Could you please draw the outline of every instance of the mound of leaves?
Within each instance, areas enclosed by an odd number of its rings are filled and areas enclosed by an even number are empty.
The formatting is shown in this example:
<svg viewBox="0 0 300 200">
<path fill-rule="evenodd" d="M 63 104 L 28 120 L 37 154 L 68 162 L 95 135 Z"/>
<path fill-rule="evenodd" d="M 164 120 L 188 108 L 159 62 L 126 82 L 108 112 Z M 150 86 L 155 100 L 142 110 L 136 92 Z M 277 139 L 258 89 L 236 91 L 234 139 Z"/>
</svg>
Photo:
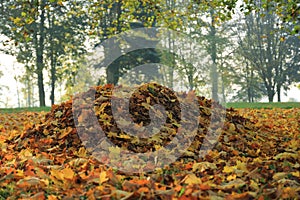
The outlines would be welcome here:
<svg viewBox="0 0 300 200">
<path fill-rule="evenodd" d="M 125 113 L 126 107 L 122 104 L 114 112 L 111 100 L 118 102 L 120 97 L 115 95 L 113 85 L 108 85 L 95 87 L 77 97 L 72 101 L 53 106 L 51 111 L 43 119 L 41 114 L 25 114 L 11 115 L 11 118 L 0 114 L 0 147 L 1 166 L 0 175 L 0 197 L 14 199 L 155 199 L 296 199 L 300 194 L 300 150 L 299 146 L 300 138 L 300 120 L 299 109 L 287 110 L 246 110 L 238 112 L 232 109 L 225 110 L 217 103 L 202 97 L 195 97 L 193 93 L 175 95 L 172 91 L 159 85 L 150 83 L 136 88 L 132 94 L 128 95 L 132 89 L 123 87 L 121 97 L 129 97 L 128 109 L 129 115 Z M 142 152 L 155 152 L 174 141 L 180 143 L 188 142 L 192 138 L 191 144 L 178 160 L 171 165 L 159 168 L 151 173 L 142 173 L 130 175 L 123 174 L 103 164 L 124 150 L 129 150 L 137 153 Z M 88 154 L 107 146 L 102 137 L 108 138 L 115 146 L 106 156 L 102 156 L 100 162 Z M 181 114 L 183 109 L 194 110 L 186 116 L 191 117 L 199 113 L 197 119 L 198 127 L 192 126 L 182 127 L 184 120 Z M 158 122 L 163 118 L 164 124 L 160 130 L 146 128 L 149 124 Z M 135 135 L 128 132 L 142 129 L 153 131 L 149 138 L 145 136 L 143 131 L 137 131 Z M 174 135 L 186 128 L 185 138 L 179 138 Z M 208 150 L 205 156 L 199 157 L 200 150 Z M 196 131 L 195 137 L 189 137 L 189 131 Z M 195 98 L 197 102 L 196 107 L 189 107 Z M 117 110 L 121 114 L 118 120 L 114 114 Z M 154 107 L 158 104 L 162 105 L 163 109 Z M 226 114 L 225 121 L 219 120 Z M 187 99 L 186 103 L 181 103 L 183 99 Z M 76 100 L 79 105 L 72 105 Z M 156 121 L 154 115 L 159 117 Z"/>
<path fill-rule="evenodd" d="M 186 99 L 194 99 L 194 93 L 183 93 L 177 96 L 170 89 L 154 83 L 149 83 L 136 88 L 135 89 L 129 100 L 129 111 L 132 122 L 128 122 L 129 120 L 124 112 L 127 110 L 114 105 L 117 109 L 123 110 L 116 114 L 122 117 L 119 120 L 128 132 L 134 132 L 136 127 L 140 127 L 136 135 L 129 134 L 119 128 L 114 118 L 112 111 L 112 99 L 123 98 L 114 96 L 113 93 L 114 87 L 111 85 L 100 86 L 93 88 L 79 96 L 81 100 L 75 111 L 71 100 L 58 105 L 54 105 L 43 121 L 39 124 L 35 125 L 13 140 L 20 143 L 16 148 L 36 148 L 41 151 L 50 152 L 57 151 L 57 153 L 70 152 L 84 146 L 91 150 L 105 145 L 102 140 L 100 132 L 104 132 L 105 136 L 115 145 L 123 149 L 126 149 L 136 153 L 151 151 L 155 151 L 163 146 L 168 145 L 174 138 L 180 127 L 181 119 L 180 115 L 182 107 L 189 104 Z M 202 145 L 211 146 L 213 143 L 219 151 L 227 150 L 229 143 L 232 151 L 249 150 L 245 145 L 245 140 L 251 139 L 257 130 L 257 129 L 251 121 L 240 116 L 232 109 L 225 110 L 222 106 L 211 100 L 201 97 L 196 97 L 197 103 L 197 107 L 188 110 L 199 109 L 200 113 L 197 119 L 190 119 L 199 121 L 196 129 L 197 133 L 195 137 L 189 138 L 189 130 L 186 130 L 178 142 L 183 143 L 185 140 L 194 139 L 187 151 L 182 153 L 182 157 L 197 158 Z M 151 123 L 151 112 L 150 108 L 155 104 L 159 104 L 163 106 L 167 115 L 165 122 L 160 130 L 154 128 L 152 137 L 145 137 L 143 128 Z M 133 90 L 132 88 L 122 88 L 122 95 L 125 96 Z M 161 108 L 154 111 L 156 116 L 163 118 Z M 93 105 L 88 101 L 91 95 L 94 95 Z M 254 156 L 259 156 L 252 152 L 243 152 Z M 194 131 L 192 127 L 188 124 L 185 128 Z M 180 104 L 183 98 L 187 104 Z M 78 130 L 85 134 L 78 136 Z M 215 133 L 208 136 L 208 131 Z M 195 116 L 195 113 L 190 113 L 191 116 Z M 96 118 L 91 117 L 95 114 Z"/>
</svg>

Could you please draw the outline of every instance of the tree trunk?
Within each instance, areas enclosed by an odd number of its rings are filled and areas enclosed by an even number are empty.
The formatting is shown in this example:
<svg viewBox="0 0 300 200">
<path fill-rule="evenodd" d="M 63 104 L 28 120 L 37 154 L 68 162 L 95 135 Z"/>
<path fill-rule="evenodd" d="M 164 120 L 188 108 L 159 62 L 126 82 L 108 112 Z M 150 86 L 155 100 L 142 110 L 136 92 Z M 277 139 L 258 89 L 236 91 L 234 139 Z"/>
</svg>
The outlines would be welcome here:
<svg viewBox="0 0 300 200">
<path fill-rule="evenodd" d="M 274 92 L 272 89 L 268 89 L 268 100 L 269 102 L 273 102 L 275 93 Z"/>
<path fill-rule="evenodd" d="M 106 76 L 107 84 L 112 84 L 116 85 L 118 83 L 119 77 L 119 66 L 117 66 L 117 65 L 113 63 L 114 64 L 110 64 L 106 69 L 106 73 L 107 77 Z"/>
<path fill-rule="evenodd" d="M 277 85 L 277 94 L 278 102 L 281 102 L 281 86 L 279 85 Z"/>
<path fill-rule="evenodd" d="M 51 92 L 50 96 L 51 104 L 52 106 L 55 102 L 55 85 L 57 77 L 56 76 L 56 56 L 54 55 L 54 51 L 53 47 L 54 43 L 53 42 L 52 35 L 50 35 L 50 62 L 51 70 L 50 68 L 51 78 Z M 48 16 L 49 23 L 51 26 L 52 29 L 53 27 L 53 22 L 54 18 L 53 15 L 51 20 L 49 13 Z"/>
<path fill-rule="evenodd" d="M 55 90 L 56 74 L 56 68 L 55 64 L 56 66 L 52 53 L 51 56 L 52 54 L 51 59 L 51 92 L 50 96 L 51 104 L 52 106 L 55 102 Z"/>
<path fill-rule="evenodd" d="M 216 34 L 214 12 L 212 8 L 210 12 L 212 18 L 210 30 L 210 44 L 211 52 L 210 52 L 212 60 L 212 65 L 210 73 L 211 73 L 212 87 L 212 99 L 216 100 L 214 101 L 219 101 L 218 94 L 218 76 L 216 58 L 217 60 L 217 51 L 215 38 Z"/>
<path fill-rule="evenodd" d="M 41 13 L 40 15 L 39 32 L 39 36 L 36 32 L 35 34 L 36 38 L 36 64 L 37 70 L 36 70 L 38 81 L 38 85 L 39 97 L 40 107 L 46 106 L 45 105 L 45 95 L 43 78 L 43 74 L 44 64 L 43 60 L 44 42 L 44 36 L 45 38 L 44 32 L 45 12 L 45 0 L 42 0 L 41 2 L 40 9 Z"/>
<path fill-rule="evenodd" d="M 108 66 L 104 66 L 106 67 L 106 78 L 107 84 L 112 84 L 116 85 L 118 82 L 120 74 L 119 69 L 120 67 L 116 59 Z M 115 43 L 113 43 L 113 40 L 108 40 L 106 41 L 110 43 L 104 49 L 104 54 L 106 58 L 110 58 L 109 57 L 111 54 L 111 52 L 115 52 L 113 53 L 120 56 L 122 55 L 119 42 Z"/>
</svg>

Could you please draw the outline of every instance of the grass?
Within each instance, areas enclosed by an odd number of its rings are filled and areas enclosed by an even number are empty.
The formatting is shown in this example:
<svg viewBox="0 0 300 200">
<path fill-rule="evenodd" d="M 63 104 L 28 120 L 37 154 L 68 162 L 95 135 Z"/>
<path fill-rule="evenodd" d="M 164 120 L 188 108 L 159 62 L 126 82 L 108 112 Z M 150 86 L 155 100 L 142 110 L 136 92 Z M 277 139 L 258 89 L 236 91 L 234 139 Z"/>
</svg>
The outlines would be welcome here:
<svg viewBox="0 0 300 200">
<path fill-rule="evenodd" d="M 275 108 L 281 108 L 285 109 L 296 108 L 300 108 L 300 102 L 279 102 L 267 103 L 257 102 L 253 103 L 243 102 L 233 102 L 231 103 L 227 103 L 226 106 L 228 108 L 232 107 L 235 108 L 246 108 L 259 109 L 266 108 L 270 109 Z"/>
<path fill-rule="evenodd" d="M 243 102 L 229 102 L 231 103 L 226 103 L 226 107 L 229 108 L 231 107 L 236 108 L 250 108 L 255 109 L 268 108 L 266 109 L 279 108 L 287 109 L 294 108 L 300 108 L 300 102 L 283 102 L 265 103 L 257 102 L 253 103 Z M 7 113 L 26 112 L 39 112 L 43 111 L 47 112 L 50 111 L 51 107 L 32 107 L 28 108 L 0 108 L 0 113 Z"/>
<path fill-rule="evenodd" d="M 9 113 L 24 112 L 39 112 L 43 111 L 47 112 L 50 111 L 51 107 L 30 107 L 26 108 L 0 108 L 0 113 Z"/>
</svg>

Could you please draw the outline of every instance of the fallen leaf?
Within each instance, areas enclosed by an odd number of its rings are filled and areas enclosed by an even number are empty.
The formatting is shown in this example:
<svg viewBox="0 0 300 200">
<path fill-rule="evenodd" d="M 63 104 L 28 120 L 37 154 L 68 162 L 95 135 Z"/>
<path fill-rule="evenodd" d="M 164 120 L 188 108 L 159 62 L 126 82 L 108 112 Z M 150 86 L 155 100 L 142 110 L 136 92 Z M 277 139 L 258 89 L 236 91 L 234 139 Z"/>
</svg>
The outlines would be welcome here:
<svg viewBox="0 0 300 200">
<path fill-rule="evenodd" d="M 100 173 L 99 182 L 100 185 L 110 179 L 107 178 L 107 175 L 105 171 L 103 171 Z"/>
</svg>

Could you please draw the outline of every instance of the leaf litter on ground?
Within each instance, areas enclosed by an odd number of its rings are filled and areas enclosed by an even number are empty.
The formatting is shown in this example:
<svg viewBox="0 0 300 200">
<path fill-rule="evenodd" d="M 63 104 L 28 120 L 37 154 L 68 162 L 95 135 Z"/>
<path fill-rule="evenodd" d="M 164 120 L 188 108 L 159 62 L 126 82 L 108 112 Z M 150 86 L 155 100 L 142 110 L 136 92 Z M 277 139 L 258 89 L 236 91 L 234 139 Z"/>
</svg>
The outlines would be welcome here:
<svg viewBox="0 0 300 200">
<path fill-rule="evenodd" d="M 111 158 L 118 155 L 124 148 L 137 153 L 140 152 L 155 151 L 170 142 L 176 134 L 180 125 L 180 106 L 177 98 L 173 92 L 159 85 L 151 83 L 142 86 L 134 92 L 129 102 L 129 109 L 134 123 L 140 126 L 146 125 L 151 122 L 149 110 L 152 105 L 159 103 L 164 105 L 167 115 L 166 122 L 160 132 L 149 138 L 144 137 L 140 138 L 127 134 L 118 127 L 112 113 L 110 101 L 113 97 L 113 85 L 98 86 L 83 94 L 95 92 L 94 109 L 98 122 L 107 137 L 117 148 L 110 149 L 109 155 L 101 157 L 102 161 L 96 159 L 89 153 L 105 144 L 98 143 L 97 130 L 91 130 L 92 126 L 82 126 L 84 131 L 93 133 L 95 138 L 87 149 L 84 136 L 79 137 L 74 122 L 71 100 L 58 105 L 53 105 L 50 113 L 32 113 L 28 112 L 7 114 L 0 114 L 0 152 L 1 160 L 0 183 L 0 198 L 7 199 L 62 199 L 66 198 L 97 199 L 243 199 L 297 199 L 300 195 L 300 125 L 299 109 L 226 109 L 226 117 L 219 136 L 214 147 L 203 157 L 199 157 L 199 150 L 207 134 L 211 119 L 212 106 L 222 111 L 221 106 L 214 102 L 203 97 L 197 97 L 200 114 L 197 132 L 190 147 L 172 164 L 148 173 L 126 174 L 101 163 L 109 163 Z M 83 108 L 77 114 L 77 123 L 92 114 Z M 123 120 L 123 125 L 129 129 L 135 127 Z M 89 140 L 88 134 L 85 140 Z"/>
</svg>

